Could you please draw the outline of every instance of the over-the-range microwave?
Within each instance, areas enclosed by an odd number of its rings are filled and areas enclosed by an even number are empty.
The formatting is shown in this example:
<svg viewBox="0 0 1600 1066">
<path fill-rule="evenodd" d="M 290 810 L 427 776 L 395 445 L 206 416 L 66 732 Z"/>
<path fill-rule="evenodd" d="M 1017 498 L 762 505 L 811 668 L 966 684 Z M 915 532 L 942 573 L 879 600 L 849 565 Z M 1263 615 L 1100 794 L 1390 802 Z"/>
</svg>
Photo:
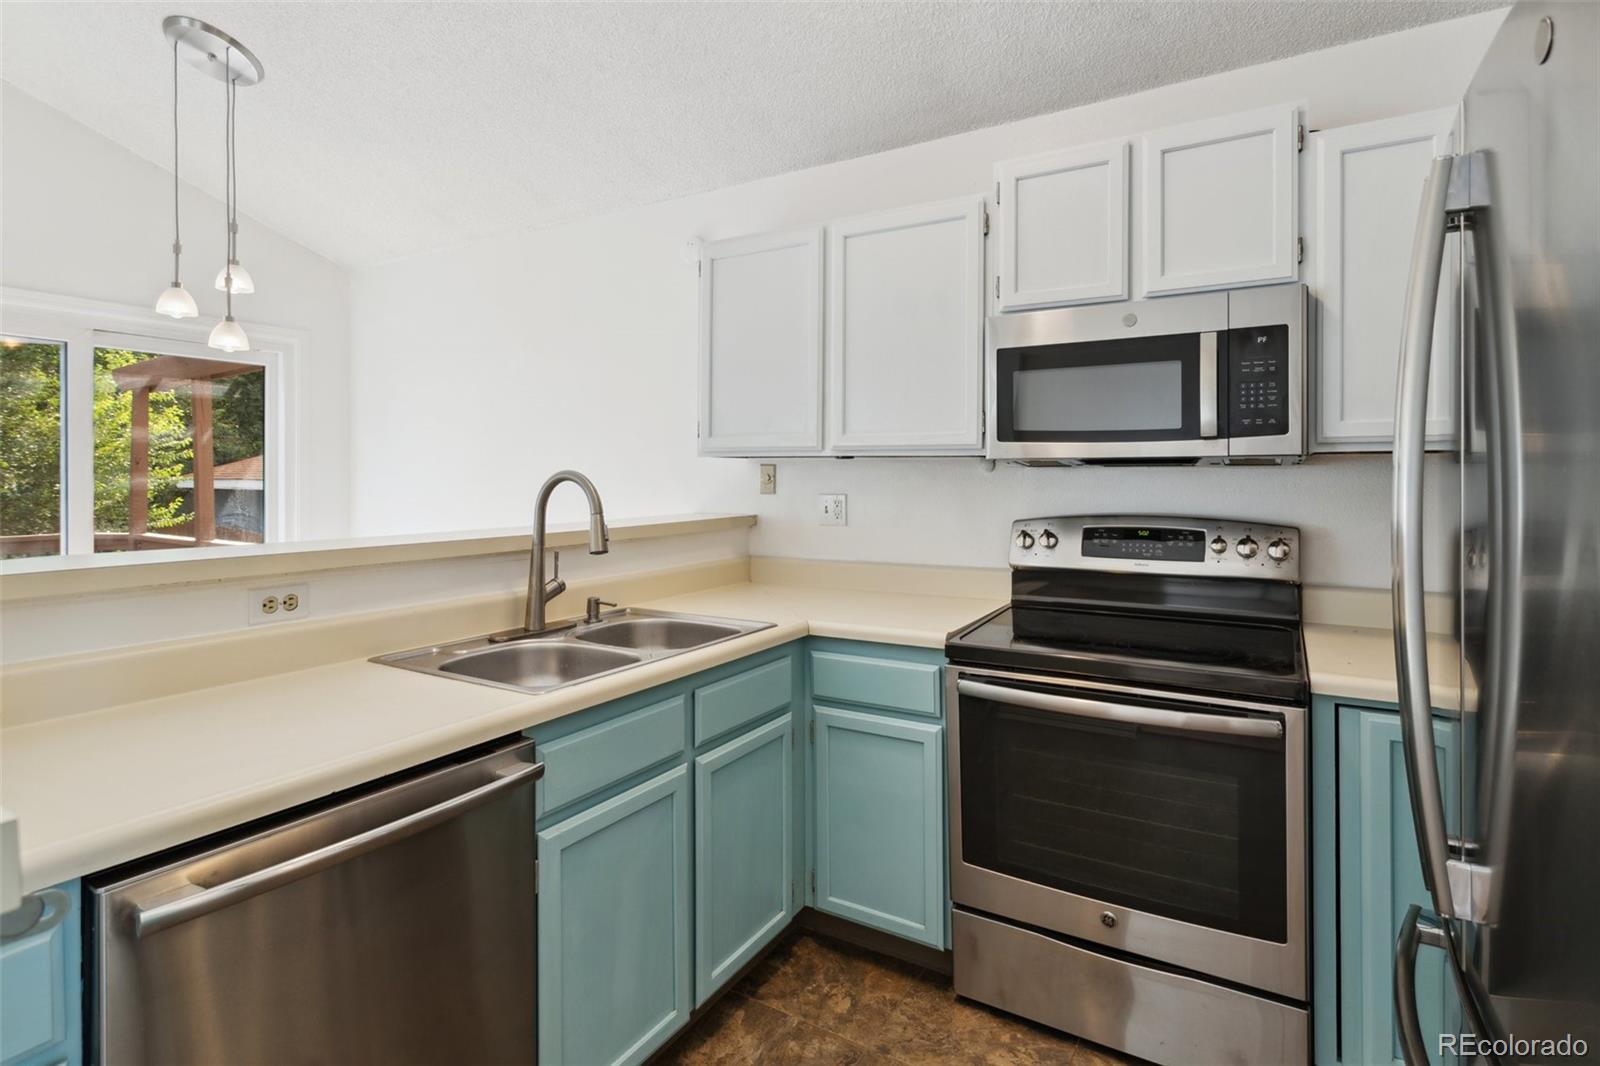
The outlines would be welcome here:
<svg viewBox="0 0 1600 1066">
<path fill-rule="evenodd" d="M 1296 283 L 1070 308 L 998 315 L 988 318 L 986 363 L 988 458 L 1040 464 L 1127 463 L 1262 463 L 1299 461 L 1305 456 L 1306 287 Z"/>
</svg>

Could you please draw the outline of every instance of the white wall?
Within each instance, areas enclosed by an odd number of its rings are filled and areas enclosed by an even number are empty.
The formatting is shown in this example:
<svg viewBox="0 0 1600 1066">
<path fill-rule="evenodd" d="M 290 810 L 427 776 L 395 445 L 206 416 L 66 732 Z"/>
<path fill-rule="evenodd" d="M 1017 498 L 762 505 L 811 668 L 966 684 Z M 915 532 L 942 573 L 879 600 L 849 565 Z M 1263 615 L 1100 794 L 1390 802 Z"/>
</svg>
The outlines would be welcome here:
<svg viewBox="0 0 1600 1066">
<path fill-rule="evenodd" d="M 538 481 L 557 466 L 576 465 L 595 478 L 613 514 L 706 510 L 756 511 L 761 517 L 750 547 L 757 554 L 1000 566 L 1008 522 L 1024 515 L 1124 510 L 1257 517 L 1297 523 L 1305 530 L 1304 574 L 1313 583 L 1377 587 L 1387 582 L 1387 458 L 1322 459 L 1291 469 L 985 470 L 973 460 L 799 460 L 780 463 L 778 495 L 758 496 L 755 463 L 695 457 L 695 273 L 679 254 L 688 238 L 717 239 L 990 189 L 994 161 L 1281 101 L 1303 101 L 1311 128 L 1327 128 L 1457 102 L 1503 13 L 1494 12 L 731 188 L 537 231 L 525 231 L 356 273 L 352 289 L 352 522 L 358 534 L 525 522 Z M 849 527 L 818 529 L 811 518 L 815 492 L 849 493 Z M 580 497 L 563 492 L 554 510 L 575 517 Z M 1434 548 L 1443 547 L 1448 530 L 1435 520 Z M 1429 586 L 1446 587 L 1447 574 L 1436 566 Z M 428 486 L 429 512 L 417 508 L 420 487 Z"/>
<path fill-rule="evenodd" d="M 171 281 L 171 172 L 156 166 L 8 84 L 0 82 L 0 144 L 3 148 L 3 194 L 0 198 L 0 279 L 6 286 L 147 308 Z M 240 214 L 240 259 L 257 281 L 257 293 L 235 299 L 235 314 L 243 323 L 305 330 L 310 340 L 298 355 L 300 492 L 299 533 L 302 539 L 341 537 L 347 532 L 349 517 L 349 279 L 340 267 Z M 222 202 L 184 184 L 181 194 L 184 242 L 184 282 L 199 304 L 202 323 L 222 317 L 223 296 L 211 283 L 224 258 L 224 207 Z M 167 320 L 152 315 L 153 333 Z"/>
</svg>

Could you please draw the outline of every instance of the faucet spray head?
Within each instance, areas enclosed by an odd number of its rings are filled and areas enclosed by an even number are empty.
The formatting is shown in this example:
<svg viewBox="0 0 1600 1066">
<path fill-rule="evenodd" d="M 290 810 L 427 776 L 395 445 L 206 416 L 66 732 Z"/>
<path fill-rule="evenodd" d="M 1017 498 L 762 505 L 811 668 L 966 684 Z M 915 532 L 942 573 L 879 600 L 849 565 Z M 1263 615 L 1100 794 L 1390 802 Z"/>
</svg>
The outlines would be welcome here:
<svg viewBox="0 0 1600 1066">
<path fill-rule="evenodd" d="M 591 512 L 589 528 L 589 554 L 606 554 L 609 550 L 609 532 L 602 513 Z"/>
</svg>

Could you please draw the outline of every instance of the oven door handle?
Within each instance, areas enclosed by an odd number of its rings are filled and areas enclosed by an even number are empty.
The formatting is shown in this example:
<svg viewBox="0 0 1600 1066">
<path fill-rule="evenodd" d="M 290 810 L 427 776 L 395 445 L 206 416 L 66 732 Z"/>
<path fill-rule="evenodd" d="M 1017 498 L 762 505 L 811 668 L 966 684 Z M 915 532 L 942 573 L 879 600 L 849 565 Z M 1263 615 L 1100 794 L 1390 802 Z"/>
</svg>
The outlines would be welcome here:
<svg viewBox="0 0 1600 1066">
<path fill-rule="evenodd" d="M 1115 703 L 1075 696 L 1050 694 L 961 679 L 957 683 L 957 693 L 996 702 L 1053 713 L 1109 721 L 1127 725 L 1157 727 L 1182 732 L 1257 738 L 1281 739 L 1284 733 L 1283 723 L 1272 719 L 1185 712 Z"/>
</svg>

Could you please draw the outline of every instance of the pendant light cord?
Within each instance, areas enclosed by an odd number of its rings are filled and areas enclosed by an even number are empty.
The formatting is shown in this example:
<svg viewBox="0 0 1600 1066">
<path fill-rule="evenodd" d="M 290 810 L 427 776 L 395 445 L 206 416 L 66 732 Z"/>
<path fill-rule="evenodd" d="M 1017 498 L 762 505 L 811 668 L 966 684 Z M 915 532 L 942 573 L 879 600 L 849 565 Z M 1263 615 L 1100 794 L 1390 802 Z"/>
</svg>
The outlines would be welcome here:
<svg viewBox="0 0 1600 1066">
<path fill-rule="evenodd" d="M 181 218 L 179 204 L 179 166 L 178 45 L 177 38 L 173 37 L 173 147 L 174 163 L 173 167 L 174 181 L 174 233 L 173 252 L 174 256 L 173 287 L 179 287 L 181 248 Z"/>
<path fill-rule="evenodd" d="M 224 284 L 226 319 L 232 320 L 231 303 L 233 283 L 231 264 L 233 249 L 232 226 L 233 211 L 232 202 L 232 113 L 233 81 L 231 67 L 231 47 L 225 51 L 225 72 L 228 76 L 224 81 L 225 99 L 225 213 L 228 229 L 226 245 L 228 260 L 224 268 Z"/>
</svg>

